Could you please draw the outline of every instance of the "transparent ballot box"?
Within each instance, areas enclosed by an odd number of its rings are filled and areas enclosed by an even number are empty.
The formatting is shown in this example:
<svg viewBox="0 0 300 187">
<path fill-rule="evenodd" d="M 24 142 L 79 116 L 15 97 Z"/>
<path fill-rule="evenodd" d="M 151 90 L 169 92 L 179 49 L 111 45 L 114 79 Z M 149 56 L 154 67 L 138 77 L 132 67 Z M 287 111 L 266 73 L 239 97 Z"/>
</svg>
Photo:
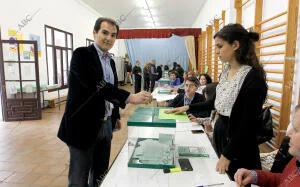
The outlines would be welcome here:
<svg viewBox="0 0 300 187">
<path fill-rule="evenodd" d="M 161 78 L 157 81 L 158 83 L 158 87 L 162 87 L 166 84 L 170 84 L 170 78 L 166 77 L 162 78 Z"/>
<path fill-rule="evenodd" d="M 136 109 L 127 122 L 128 130 L 128 167 L 147 168 L 158 168 L 156 169 L 175 168 L 175 144 L 174 146 L 176 124 L 176 120 L 172 119 L 159 119 L 159 110 L 164 108 L 162 107 L 137 107 Z"/>
</svg>

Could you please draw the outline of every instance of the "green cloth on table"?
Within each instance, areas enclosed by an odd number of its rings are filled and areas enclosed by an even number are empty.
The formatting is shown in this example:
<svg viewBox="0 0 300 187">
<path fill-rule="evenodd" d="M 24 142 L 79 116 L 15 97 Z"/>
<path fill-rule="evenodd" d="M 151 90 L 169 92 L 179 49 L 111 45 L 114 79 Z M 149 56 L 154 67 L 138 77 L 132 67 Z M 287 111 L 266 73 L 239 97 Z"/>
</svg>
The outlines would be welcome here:
<svg viewBox="0 0 300 187">
<path fill-rule="evenodd" d="M 159 112 L 159 119 L 173 119 L 183 121 L 189 121 L 188 116 L 187 117 L 186 113 L 179 114 L 169 113 L 171 114 L 166 114 L 164 111 L 169 109 L 160 109 Z"/>
</svg>

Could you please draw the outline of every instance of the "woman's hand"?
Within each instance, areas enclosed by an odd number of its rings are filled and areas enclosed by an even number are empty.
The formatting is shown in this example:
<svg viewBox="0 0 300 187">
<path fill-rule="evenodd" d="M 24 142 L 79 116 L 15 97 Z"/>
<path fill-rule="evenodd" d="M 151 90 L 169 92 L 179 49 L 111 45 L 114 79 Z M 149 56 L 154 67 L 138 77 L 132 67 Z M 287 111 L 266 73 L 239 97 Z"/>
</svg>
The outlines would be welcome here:
<svg viewBox="0 0 300 187">
<path fill-rule="evenodd" d="M 204 129 L 207 134 L 211 134 L 209 133 L 213 132 L 212 126 L 210 122 L 208 121 L 206 121 L 202 124 L 204 125 Z"/>
<path fill-rule="evenodd" d="M 177 114 L 179 114 L 185 112 L 189 109 L 189 106 L 184 106 L 180 107 L 167 110 L 165 110 L 165 113 L 168 114 L 172 113 Z"/>
<path fill-rule="evenodd" d="M 220 174 L 224 174 L 227 170 L 228 172 L 229 166 L 229 165 L 231 161 L 227 159 L 227 158 L 222 155 L 221 156 L 216 166 L 216 171 L 220 173 Z"/>
<path fill-rule="evenodd" d="M 241 168 L 243 169 L 238 169 L 234 176 L 234 179 L 236 183 L 240 186 L 245 186 L 250 183 L 254 180 L 254 176 L 250 171 L 250 170 L 245 169 Z"/>
<path fill-rule="evenodd" d="M 191 122 L 201 123 L 200 124 L 202 123 L 202 121 L 200 118 L 196 118 L 194 115 L 190 114 L 189 113 L 188 117 Z"/>
</svg>

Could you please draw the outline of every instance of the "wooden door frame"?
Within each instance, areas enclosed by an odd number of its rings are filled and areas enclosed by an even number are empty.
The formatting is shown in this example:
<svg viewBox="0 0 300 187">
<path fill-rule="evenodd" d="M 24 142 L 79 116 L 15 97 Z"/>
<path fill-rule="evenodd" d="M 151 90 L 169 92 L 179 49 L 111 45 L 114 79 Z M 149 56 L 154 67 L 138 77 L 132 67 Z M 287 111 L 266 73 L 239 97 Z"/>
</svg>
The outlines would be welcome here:
<svg viewBox="0 0 300 187">
<path fill-rule="evenodd" d="M 0 69 L 3 73 L 4 71 L 4 65 L 3 47 L 3 43 L 17 43 L 18 47 L 18 64 L 22 63 L 20 55 L 19 46 L 22 44 L 29 44 L 34 45 L 34 57 L 35 71 L 36 77 L 35 75 L 36 81 L 36 98 L 23 98 L 22 81 L 21 72 L 19 75 L 21 76 L 19 77 L 20 87 L 21 99 L 16 99 L 16 101 L 20 100 L 20 102 L 28 101 L 32 99 L 37 101 L 37 117 L 34 119 L 41 119 L 41 111 L 40 90 L 39 72 L 38 59 L 38 54 L 37 41 L 21 40 L 12 41 L 8 40 L 0 40 L 0 59 L 3 63 L 0 63 Z M 4 73 L 0 75 L 1 81 L 1 85 L 2 93 L 1 97 L 2 107 L 2 111 L 6 111 L 7 109 L 6 103 L 8 99 L 7 100 L 6 89 L 6 82 L 5 75 Z M 3 112 L 3 120 L 6 121 L 14 121 L 9 119 L 8 120 L 7 112 Z M 20 121 L 25 120 L 31 120 L 33 119 L 28 119 L 22 118 L 24 119 L 19 119 Z M 21 71 L 20 66 L 19 64 L 19 73 Z"/>
</svg>

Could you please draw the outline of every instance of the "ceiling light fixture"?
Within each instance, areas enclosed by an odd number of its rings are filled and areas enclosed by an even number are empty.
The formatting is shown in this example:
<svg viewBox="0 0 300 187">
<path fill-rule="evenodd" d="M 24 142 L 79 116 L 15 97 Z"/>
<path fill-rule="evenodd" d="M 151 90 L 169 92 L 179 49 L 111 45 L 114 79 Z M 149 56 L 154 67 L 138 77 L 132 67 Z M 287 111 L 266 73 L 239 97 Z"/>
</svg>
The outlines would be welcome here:
<svg viewBox="0 0 300 187">
<path fill-rule="evenodd" d="M 152 13 L 148 4 L 147 0 L 145 0 L 146 5 L 149 12 L 149 14 L 151 17 L 153 23 L 153 27 L 156 27 L 155 21 L 153 17 Z"/>
</svg>

